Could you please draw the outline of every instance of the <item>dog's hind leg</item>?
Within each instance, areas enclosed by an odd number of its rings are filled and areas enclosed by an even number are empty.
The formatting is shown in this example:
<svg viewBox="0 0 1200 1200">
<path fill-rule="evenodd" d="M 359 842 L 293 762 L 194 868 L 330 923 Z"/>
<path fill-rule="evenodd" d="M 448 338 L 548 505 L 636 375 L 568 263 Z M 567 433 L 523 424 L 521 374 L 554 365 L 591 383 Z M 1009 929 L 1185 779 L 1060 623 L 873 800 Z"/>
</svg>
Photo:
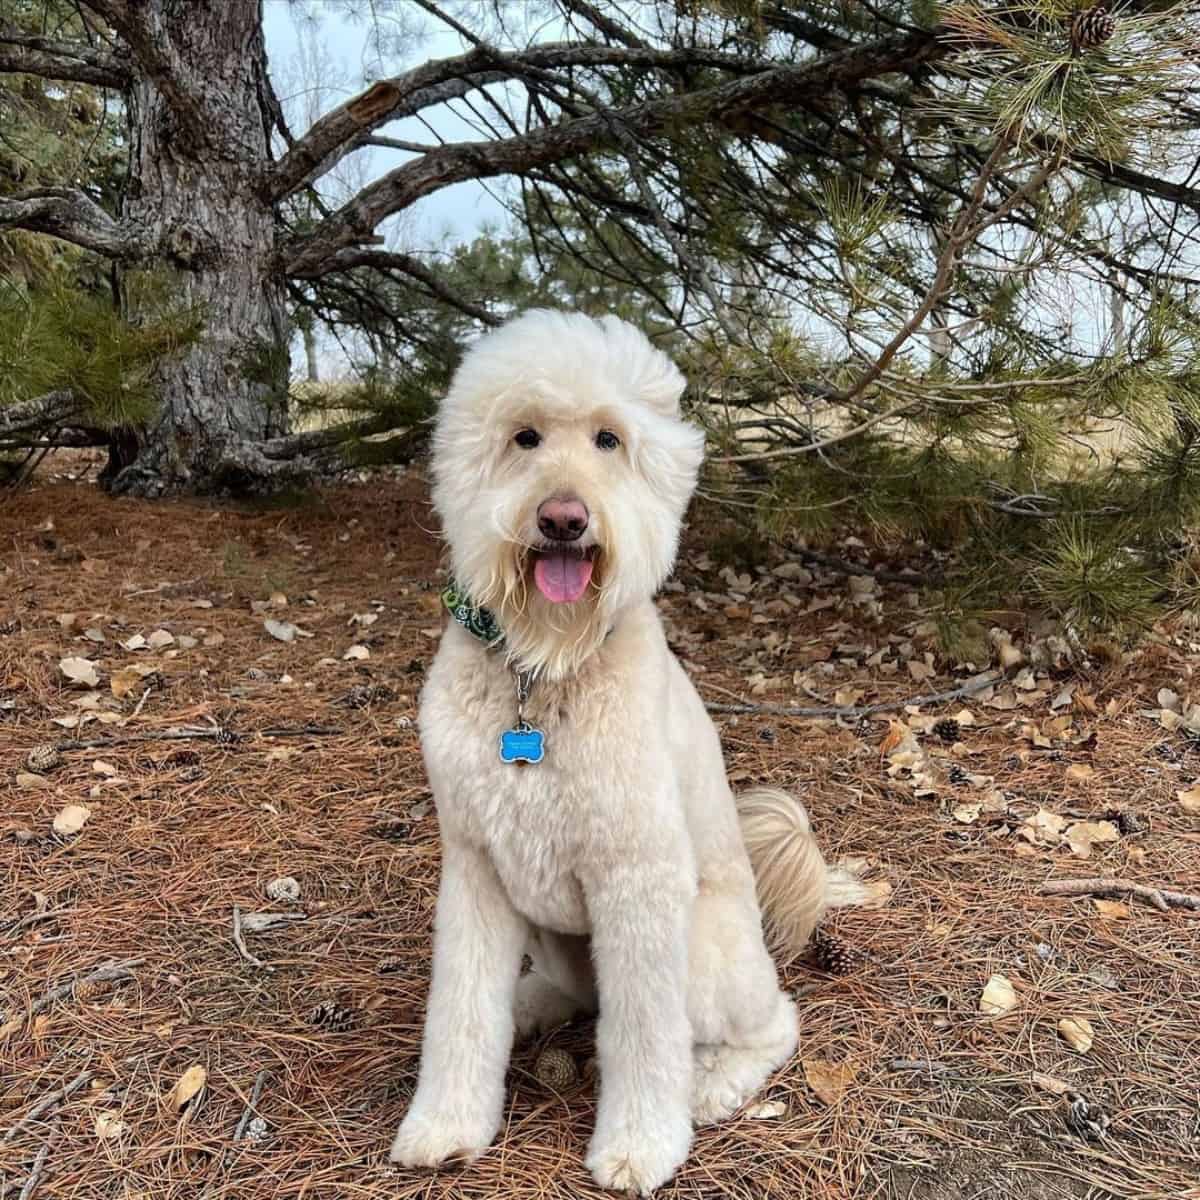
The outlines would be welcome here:
<svg viewBox="0 0 1200 1200">
<path fill-rule="evenodd" d="M 514 1018 L 518 1038 L 526 1038 L 561 1025 L 580 1013 L 590 1014 L 596 1012 L 596 992 L 587 937 L 560 934 L 543 929 L 533 931 L 527 950 L 533 961 L 532 969 L 518 981 L 514 1006 Z"/>
<path fill-rule="evenodd" d="M 735 1034 L 732 1041 L 696 1046 L 691 1109 L 692 1117 L 697 1125 L 712 1124 L 728 1117 L 756 1094 L 771 1073 L 788 1061 L 796 1047 L 798 1039 L 797 1016 L 794 1003 L 776 990 L 773 1003 L 774 1012 L 766 1024 L 752 1031 Z"/>
<path fill-rule="evenodd" d="M 733 864 L 702 879 L 693 917 L 689 959 L 689 1016 L 695 1040 L 691 1114 L 698 1126 L 719 1121 L 733 1113 L 760 1089 L 768 1076 L 790 1058 L 799 1040 L 795 1007 L 779 989 L 774 965 L 764 945 L 749 867 Z"/>
</svg>

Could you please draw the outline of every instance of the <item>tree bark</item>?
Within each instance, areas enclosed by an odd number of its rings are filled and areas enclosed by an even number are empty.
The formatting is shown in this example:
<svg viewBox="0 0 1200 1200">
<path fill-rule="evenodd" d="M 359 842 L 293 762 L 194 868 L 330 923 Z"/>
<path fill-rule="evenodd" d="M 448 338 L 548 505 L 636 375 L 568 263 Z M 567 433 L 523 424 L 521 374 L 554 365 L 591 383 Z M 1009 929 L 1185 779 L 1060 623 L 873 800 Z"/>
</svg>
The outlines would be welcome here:
<svg viewBox="0 0 1200 1200">
<path fill-rule="evenodd" d="M 163 305 L 195 307 L 204 325 L 200 338 L 180 354 L 166 357 L 159 370 L 160 409 L 152 426 L 117 437 L 118 450 L 107 483 L 114 492 L 153 496 L 176 492 L 215 493 L 252 489 L 256 481 L 245 475 L 240 448 L 287 432 L 288 334 L 283 279 L 274 263 L 275 214 L 260 185 L 269 163 L 270 116 L 264 103 L 266 64 L 258 0 L 199 5 L 190 0 L 146 0 L 135 9 L 116 8 L 110 16 L 141 66 L 129 95 L 130 173 L 123 218 L 142 231 L 158 251 L 155 262 L 124 270 L 121 299 L 131 321 L 152 317 Z"/>
</svg>

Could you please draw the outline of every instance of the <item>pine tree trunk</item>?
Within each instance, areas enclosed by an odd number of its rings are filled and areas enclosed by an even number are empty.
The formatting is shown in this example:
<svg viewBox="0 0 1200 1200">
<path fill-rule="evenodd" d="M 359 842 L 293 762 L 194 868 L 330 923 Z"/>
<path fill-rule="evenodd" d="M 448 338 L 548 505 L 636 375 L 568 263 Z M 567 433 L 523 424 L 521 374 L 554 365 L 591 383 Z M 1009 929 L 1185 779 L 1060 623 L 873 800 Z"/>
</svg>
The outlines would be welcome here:
<svg viewBox="0 0 1200 1200">
<path fill-rule="evenodd" d="M 160 413 L 152 426 L 115 439 L 106 481 L 113 491 L 146 495 L 254 490 L 258 486 L 245 447 L 287 431 L 288 336 L 284 283 L 274 264 L 275 214 L 259 195 L 261 173 L 269 157 L 270 126 L 262 96 L 266 69 L 259 0 L 234 0 L 219 4 L 186 0 L 142 0 L 157 13 L 178 52 L 191 94 L 180 96 L 168 78 L 140 74 L 128 106 L 131 152 L 124 215 L 150 230 L 163 250 L 161 261 L 123 276 L 123 303 L 131 320 L 151 315 L 159 305 L 195 305 L 204 325 L 199 341 L 168 359 L 159 368 Z"/>
</svg>

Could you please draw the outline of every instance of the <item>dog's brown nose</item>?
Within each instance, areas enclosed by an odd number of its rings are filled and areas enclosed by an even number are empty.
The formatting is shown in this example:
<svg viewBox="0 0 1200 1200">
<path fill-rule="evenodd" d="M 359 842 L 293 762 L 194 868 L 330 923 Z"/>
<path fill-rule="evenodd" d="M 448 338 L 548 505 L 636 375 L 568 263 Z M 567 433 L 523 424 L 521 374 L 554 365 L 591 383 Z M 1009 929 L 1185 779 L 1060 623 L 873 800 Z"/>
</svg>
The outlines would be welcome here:
<svg viewBox="0 0 1200 1200">
<path fill-rule="evenodd" d="M 543 536 L 548 539 L 560 541 L 572 541 L 578 539 L 585 531 L 589 522 L 589 512 L 582 502 L 576 499 L 551 498 L 544 501 L 537 510 L 538 527 Z"/>
</svg>

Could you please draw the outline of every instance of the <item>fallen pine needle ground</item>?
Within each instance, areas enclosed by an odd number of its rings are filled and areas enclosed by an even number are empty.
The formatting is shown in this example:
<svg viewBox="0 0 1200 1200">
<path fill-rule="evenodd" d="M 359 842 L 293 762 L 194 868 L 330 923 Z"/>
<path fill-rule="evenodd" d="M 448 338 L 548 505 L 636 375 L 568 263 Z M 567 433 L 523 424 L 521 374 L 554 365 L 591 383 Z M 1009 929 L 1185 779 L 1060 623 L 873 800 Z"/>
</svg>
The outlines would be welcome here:
<svg viewBox="0 0 1200 1200">
<path fill-rule="evenodd" d="M 329 490 L 291 508 L 236 509 L 110 499 L 77 482 L 47 480 L 0 503 L 0 1197 L 335 1199 L 438 1197 L 547 1200 L 596 1194 L 582 1164 L 594 1117 L 593 1027 L 576 1023 L 514 1053 L 504 1131 L 475 1165 L 435 1176 L 392 1169 L 385 1153 L 415 1083 L 438 870 L 437 827 L 415 733 L 416 698 L 441 632 L 439 555 L 424 480 L 417 474 Z M 1186 732 L 1197 649 L 1180 630 L 1156 630 L 1133 657 L 1105 667 L 1031 662 L 1037 633 L 1018 613 L 1002 622 L 1017 649 L 971 665 L 946 659 L 922 628 L 919 562 L 841 570 L 841 555 L 718 565 L 707 554 L 707 517 L 699 513 L 662 608 L 671 639 L 719 720 L 734 787 L 770 782 L 801 794 L 831 858 L 855 858 L 891 897 L 881 907 L 841 913 L 826 932 L 847 951 L 845 975 L 804 960 L 781 968 L 801 1010 L 801 1050 L 742 1115 L 698 1134 L 694 1152 L 664 1198 L 1200 1198 L 1200 913 L 1146 897 L 1200 893 L 1200 745 Z M 538 1056 L 549 1046 L 567 1052 L 577 1071 L 560 1092 L 539 1081 Z M 1045 894 L 1053 880 L 1122 885 Z M 818 720 L 780 714 L 788 708 L 819 708 Z"/>
</svg>

